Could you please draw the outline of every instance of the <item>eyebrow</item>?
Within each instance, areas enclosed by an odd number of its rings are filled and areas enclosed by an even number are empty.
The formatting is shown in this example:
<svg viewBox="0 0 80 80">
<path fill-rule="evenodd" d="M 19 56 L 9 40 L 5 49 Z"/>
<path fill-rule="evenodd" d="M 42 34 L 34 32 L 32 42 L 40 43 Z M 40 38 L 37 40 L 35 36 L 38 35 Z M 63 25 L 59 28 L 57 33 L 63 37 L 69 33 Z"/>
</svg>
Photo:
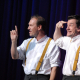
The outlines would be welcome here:
<svg viewBox="0 0 80 80">
<path fill-rule="evenodd" d="M 69 24 L 73 24 L 75 23 L 71 23 Z"/>
<path fill-rule="evenodd" d="M 71 24 L 66 24 L 68 25 L 75 24 L 73 23 L 69 23 Z"/>
<path fill-rule="evenodd" d="M 69 24 L 73 24 L 75 23 L 71 23 Z"/>
</svg>

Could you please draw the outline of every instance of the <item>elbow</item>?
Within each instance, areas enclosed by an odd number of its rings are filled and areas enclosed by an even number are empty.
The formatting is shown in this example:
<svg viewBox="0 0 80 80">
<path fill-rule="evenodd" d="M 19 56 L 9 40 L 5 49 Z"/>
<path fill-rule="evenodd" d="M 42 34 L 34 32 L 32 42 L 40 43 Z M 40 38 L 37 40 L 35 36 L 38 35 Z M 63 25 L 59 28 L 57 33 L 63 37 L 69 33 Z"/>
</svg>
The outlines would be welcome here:
<svg viewBox="0 0 80 80">
<path fill-rule="evenodd" d="M 19 58 L 15 55 L 11 55 L 12 59 L 17 59 Z"/>
<path fill-rule="evenodd" d="M 16 58 L 12 56 L 11 55 L 12 59 L 16 59 Z"/>
<path fill-rule="evenodd" d="M 14 57 L 12 57 L 12 59 L 17 59 Z"/>
<path fill-rule="evenodd" d="M 11 55 L 12 59 L 18 59 L 19 57 L 19 56 L 18 52 L 11 51 Z"/>
</svg>

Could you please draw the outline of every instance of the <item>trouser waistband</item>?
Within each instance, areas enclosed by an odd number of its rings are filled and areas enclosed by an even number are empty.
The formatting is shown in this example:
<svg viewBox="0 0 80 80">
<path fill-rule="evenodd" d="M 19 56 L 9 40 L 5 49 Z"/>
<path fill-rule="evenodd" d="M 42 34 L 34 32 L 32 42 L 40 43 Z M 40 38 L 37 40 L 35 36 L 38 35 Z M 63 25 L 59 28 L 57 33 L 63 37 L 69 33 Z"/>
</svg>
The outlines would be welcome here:
<svg viewBox="0 0 80 80">
<path fill-rule="evenodd" d="M 24 80 L 31 80 L 29 79 L 34 80 L 49 80 L 50 76 L 50 75 L 39 74 L 35 75 L 37 74 L 31 75 L 33 74 L 26 75 L 25 73 L 25 77 Z"/>
<path fill-rule="evenodd" d="M 77 77 L 80 77 L 80 75 L 62 75 L 65 77 L 75 77 L 73 76 Z"/>
<path fill-rule="evenodd" d="M 50 75 L 38 74 L 25 74 L 28 76 L 50 76 Z"/>
<path fill-rule="evenodd" d="M 80 76 L 78 75 L 76 75 L 72 76 L 74 75 L 66 76 L 68 75 L 63 75 L 63 76 L 62 80 L 80 80 Z"/>
</svg>

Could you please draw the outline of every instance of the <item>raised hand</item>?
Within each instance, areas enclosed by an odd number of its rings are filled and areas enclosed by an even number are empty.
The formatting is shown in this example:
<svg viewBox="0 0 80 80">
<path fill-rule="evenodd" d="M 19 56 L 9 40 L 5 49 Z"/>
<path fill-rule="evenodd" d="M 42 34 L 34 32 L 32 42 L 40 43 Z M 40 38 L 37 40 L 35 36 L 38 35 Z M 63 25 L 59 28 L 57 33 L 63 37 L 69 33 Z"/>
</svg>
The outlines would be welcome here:
<svg viewBox="0 0 80 80">
<path fill-rule="evenodd" d="M 18 32 L 16 24 L 15 26 L 15 30 L 10 31 L 10 35 L 11 41 L 17 41 L 18 37 Z"/>
<path fill-rule="evenodd" d="M 62 25 L 68 22 L 63 21 L 59 21 L 56 25 L 57 28 L 63 28 L 64 26 Z"/>
<path fill-rule="evenodd" d="M 68 23 L 64 21 L 60 21 L 56 24 L 56 28 L 53 36 L 54 41 L 55 41 L 62 36 L 61 31 L 61 29 L 59 29 L 64 27 L 63 24 Z"/>
</svg>

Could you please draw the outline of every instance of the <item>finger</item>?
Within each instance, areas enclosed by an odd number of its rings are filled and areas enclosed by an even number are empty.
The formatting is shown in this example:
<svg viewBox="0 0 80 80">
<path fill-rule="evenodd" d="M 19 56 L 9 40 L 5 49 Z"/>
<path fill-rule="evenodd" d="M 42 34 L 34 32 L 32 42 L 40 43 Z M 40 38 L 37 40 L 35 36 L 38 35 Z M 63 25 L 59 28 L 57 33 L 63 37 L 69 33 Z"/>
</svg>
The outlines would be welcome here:
<svg viewBox="0 0 80 80">
<path fill-rule="evenodd" d="M 17 33 L 18 31 L 17 26 L 15 24 L 15 29 Z"/>
<path fill-rule="evenodd" d="M 15 30 L 17 35 L 18 35 L 18 30 L 16 24 L 15 26 Z"/>
<path fill-rule="evenodd" d="M 58 26 L 59 28 L 63 28 L 64 21 L 63 23 L 63 21 L 59 21 Z"/>
<path fill-rule="evenodd" d="M 61 21 L 61 23 L 66 24 L 64 23 L 68 23 L 65 21 Z"/>
</svg>

